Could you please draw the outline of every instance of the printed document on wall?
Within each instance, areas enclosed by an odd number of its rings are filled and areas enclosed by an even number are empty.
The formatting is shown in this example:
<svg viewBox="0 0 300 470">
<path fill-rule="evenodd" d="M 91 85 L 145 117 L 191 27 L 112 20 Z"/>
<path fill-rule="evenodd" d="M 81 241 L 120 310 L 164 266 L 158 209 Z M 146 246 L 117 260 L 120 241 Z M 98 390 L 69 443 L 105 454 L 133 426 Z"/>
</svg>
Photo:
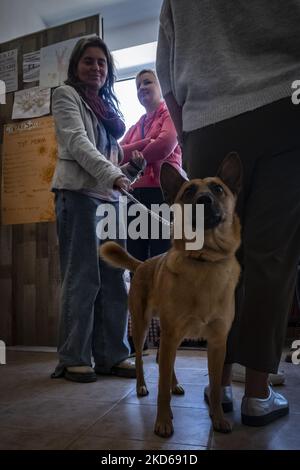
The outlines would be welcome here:
<svg viewBox="0 0 300 470">
<path fill-rule="evenodd" d="M 29 83 L 32 82 L 39 81 L 40 69 L 40 51 L 34 51 L 36 52 L 32 52 L 24 54 L 23 55 L 23 82 Z"/>
<path fill-rule="evenodd" d="M 16 49 L 11 50 L 0 53 L 0 80 L 4 81 L 6 86 L 6 93 L 18 90 L 18 67 L 17 60 L 18 50 Z"/>
</svg>

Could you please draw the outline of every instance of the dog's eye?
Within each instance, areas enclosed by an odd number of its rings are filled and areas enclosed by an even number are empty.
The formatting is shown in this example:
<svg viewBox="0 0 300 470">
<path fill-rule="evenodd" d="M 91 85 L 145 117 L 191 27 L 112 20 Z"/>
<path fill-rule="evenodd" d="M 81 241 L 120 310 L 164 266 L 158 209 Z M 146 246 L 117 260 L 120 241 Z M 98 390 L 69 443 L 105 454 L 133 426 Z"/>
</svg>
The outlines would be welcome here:
<svg viewBox="0 0 300 470">
<path fill-rule="evenodd" d="M 187 187 L 184 192 L 182 196 L 183 198 L 188 197 L 192 197 L 196 194 L 197 190 L 198 190 L 197 185 L 191 185 Z"/>
<path fill-rule="evenodd" d="M 214 183 L 212 184 L 209 185 L 209 186 L 212 192 L 217 195 L 220 195 L 224 193 L 224 190 L 222 186 L 218 184 Z"/>
</svg>

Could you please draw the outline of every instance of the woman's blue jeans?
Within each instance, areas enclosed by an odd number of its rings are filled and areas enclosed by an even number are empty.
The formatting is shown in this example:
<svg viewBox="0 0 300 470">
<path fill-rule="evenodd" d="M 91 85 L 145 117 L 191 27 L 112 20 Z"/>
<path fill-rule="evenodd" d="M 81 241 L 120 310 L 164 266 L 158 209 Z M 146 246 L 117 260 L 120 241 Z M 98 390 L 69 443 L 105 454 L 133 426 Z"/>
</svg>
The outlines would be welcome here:
<svg viewBox="0 0 300 470">
<path fill-rule="evenodd" d="M 122 270 L 111 267 L 99 258 L 98 250 L 101 243 L 105 242 L 97 237 L 96 228 L 100 218 L 96 214 L 98 206 L 107 202 L 74 191 L 58 190 L 55 198 L 62 284 L 61 297 L 61 312 L 58 347 L 59 362 L 54 375 L 59 376 L 63 375 L 65 367 L 86 365 L 91 366 L 93 356 L 97 372 L 104 373 L 109 373 L 111 367 L 128 357 L 130 351 L 127 336 L 128 311 L 127 306 L 127 293 Z M 123 221 L 119 219 L 118 202 L 111 202 L 115 207 L 117 219 L 117 225 Z M 125 240 L 115 239 L 120 245 L 125 246 Z"/>
</svg>

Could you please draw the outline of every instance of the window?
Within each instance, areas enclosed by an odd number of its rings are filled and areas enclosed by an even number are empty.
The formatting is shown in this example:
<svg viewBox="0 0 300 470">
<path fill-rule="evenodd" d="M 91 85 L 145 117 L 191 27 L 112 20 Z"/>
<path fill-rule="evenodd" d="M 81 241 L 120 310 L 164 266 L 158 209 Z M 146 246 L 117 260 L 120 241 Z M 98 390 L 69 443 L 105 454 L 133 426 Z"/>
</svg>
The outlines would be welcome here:
<svg viewBox="0 0 300 470">
<path fill-rule="evenodd" d="M 120 108 L 124 117 L 126 127 L 126 131 L 134 124 L 138 121 L 138 120 L 145 112 L 145 110 L 138 100 L 136 91 L 135 78 L 124 80 L 116 82 L 114 89 L 117 97 L 120 103 Z"/>
</svg>

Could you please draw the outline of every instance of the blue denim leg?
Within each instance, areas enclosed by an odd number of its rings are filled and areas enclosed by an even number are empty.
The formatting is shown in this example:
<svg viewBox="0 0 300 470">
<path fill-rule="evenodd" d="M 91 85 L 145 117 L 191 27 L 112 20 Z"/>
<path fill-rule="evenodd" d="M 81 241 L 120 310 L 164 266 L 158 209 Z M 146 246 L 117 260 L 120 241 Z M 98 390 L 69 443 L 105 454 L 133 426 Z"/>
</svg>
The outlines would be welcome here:
<svg viewBox="0 0 300 470">
<path fill-rule="evenodd" d="M 93 355 L 95 363 L 95 370 L 100 373 L 108 373 L 113 365 L 115 365 L 129 357 L 130 349 L 127 337 L 128 312 L 127 307 L 127 292 L 124 284 L 123 271 L 109 266 L 102 260 L 100 269 L 102 282 L 100 290 L 95 303 L 95 309 L 93 339 Z"/>
<path fill-rule="evenodd" d="M 99 264 L 101 287 L 99 291 L 95 302 L 93 339 L 92 348 L 95 365 L 95 370 L 100 373 L 108 373 L 113 365 L 117 364 L 128 357 L 130 350 L 127 335 L 128 316 L 127 299 L 127 292 L 124 277 L 124 270 L 115 268 L 100 259 Z M 123 223 L 122 217 L 119 212 L 119 204 L 115 202 L 110 202 L 109 205 L 114 207 L 114 212 L 116 216 L 116 224 L 119 229 Z M 125 248 L 125 240 L 120 238 L 117 230 L 116 236 L 111 235 L 105 240 L 99 238 L 99 245 L 103 244 L 106 240 L 115 241 Z M 100 222 L 103 217 L 98 217 L 96 221 Z"/>
<path fill-rule="evenodd" d="M 105 286 L 106 281 L 104 277 L 106 272 L 100 277 L 101 269 L 101 262 L 98 255 L 99 240 L 96 234 L 97 219 L 96 211 L 100 201 L 82 194 L 70 191 L 58 191 L 56 195 L 56 204 L 57 226 L 59 241 L 61 272 L 62 280 L 61 303 L 61 315 L 58 346 L 59 362 L 55 372 L 56 377 L 62 375 L 65 367 L 79 365 L 91 365 L 92 344 L 97 344 L 98 333 L 101 338 L 101 347 L 108 347 L 110 352 L 102 351 L 102 355 L 108 358 L 108 364 L 104 363 L 105 368 L 112 367 L 111 358 L 116 356 L 116 362 L 128 356 L 126 342 L 114 356 L 113 351 L 118 337 L 122 338 L 126 335 L 127 321 L 127 299 L 124 295 L 120 297 L 125 305 L 122 310 L 123 322 L 117 322 L 111 338 L 107 338 L 107 334 L 111 332 L 110 327 L 106 333 L 105 317 L 102 313 L 98 314 L 99 308 L 103 300 L 99 304 L 99 300 L 103 297 L 102 290 L 106 291 Z M 114 297 L 119 290 L 119 285 L 115 284 Z M 105 299 L 104 304 L 110 303 L 110 299 Z M 97 334 L 93 333 L 96 327 Z M 107 290 L 108 295 L 112 292 Z"/>
</svg>

